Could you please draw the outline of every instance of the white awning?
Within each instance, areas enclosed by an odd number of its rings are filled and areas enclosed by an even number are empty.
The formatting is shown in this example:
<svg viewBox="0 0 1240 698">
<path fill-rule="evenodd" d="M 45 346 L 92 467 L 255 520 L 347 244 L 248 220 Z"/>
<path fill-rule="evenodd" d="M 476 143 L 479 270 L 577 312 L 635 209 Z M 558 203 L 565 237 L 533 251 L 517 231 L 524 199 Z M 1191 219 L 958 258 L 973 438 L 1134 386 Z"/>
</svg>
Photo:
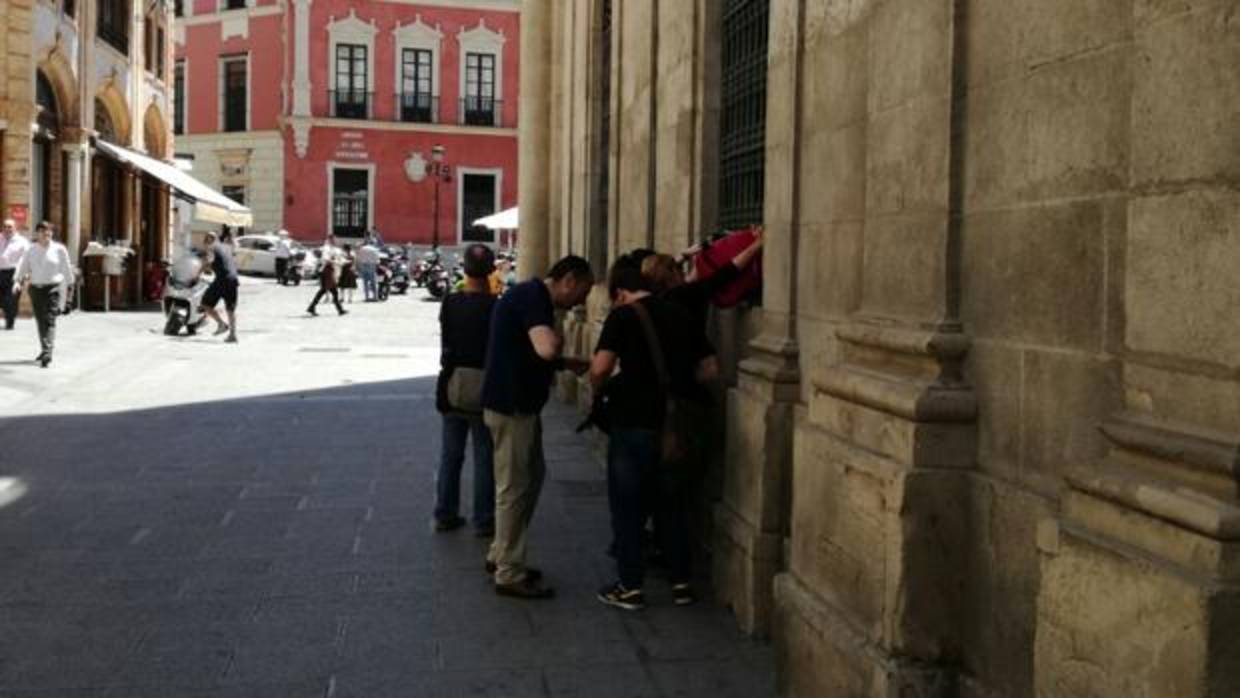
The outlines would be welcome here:
<svg viewBox="0 0 1240 698">
<path fill-rule="evenodd" d="M 251 226 L 253 221 L 250 209 L 232 200 L 173 165 L 153 158 L 144 154 L 97 139 L 95 145 L 102 152 L 125 164 L 129 164 L 164 182 L 179 192 L 179 195 L 195 204 L 195 218 L 207 222 L 240 227 Z"/>
<path fill-rule="evenodd" d="M 473 221 L 471 225 L 482 226 L 492 230 L 514 230 L 519 228 L 519 215 L 517 207 L 514 207 Z"/>
</svg>

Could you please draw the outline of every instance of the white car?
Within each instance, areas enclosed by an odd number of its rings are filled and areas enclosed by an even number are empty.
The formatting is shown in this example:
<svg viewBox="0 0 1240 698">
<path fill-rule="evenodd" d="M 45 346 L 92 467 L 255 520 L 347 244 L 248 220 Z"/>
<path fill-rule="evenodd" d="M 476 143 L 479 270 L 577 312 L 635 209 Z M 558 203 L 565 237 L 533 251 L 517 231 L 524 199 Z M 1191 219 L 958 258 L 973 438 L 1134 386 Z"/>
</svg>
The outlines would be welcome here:
<svg viewBox="0 0 1240 698">
<path fill-rule="evenodd" d="M 238 237 L 235 246 L 235 259 L 239 273 L 252 275 L 275 276 L 275 249 L 279 238 L 272 234 L 250 234 Z M 314 278 L 317 263 L 313 256 L 298 242 L 290 240 L 293 263 L 298 264 L 302 279 Z"/>
<path fill-rule="evenodd" d="M 275 276 L 275 247 L 278 240 L 278 236 L 267 234 L 251 234 L 238 237 L 235 242 L 235 259 L 239 273 L 245 274 L 271 276 Z"/>
</svg>

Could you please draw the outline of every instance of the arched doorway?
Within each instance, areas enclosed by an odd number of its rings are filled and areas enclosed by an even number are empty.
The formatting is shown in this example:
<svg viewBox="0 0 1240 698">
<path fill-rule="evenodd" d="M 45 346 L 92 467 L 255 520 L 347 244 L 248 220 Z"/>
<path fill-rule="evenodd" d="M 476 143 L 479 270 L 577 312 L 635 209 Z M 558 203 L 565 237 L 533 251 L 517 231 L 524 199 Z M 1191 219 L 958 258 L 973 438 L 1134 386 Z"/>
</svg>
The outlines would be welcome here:
<svg viewBox="0 0 1240 698">
<path fill-rule="evenodd" d="M 160 262 L 168 256 L 170 241 L 170 205 L 172 193 L 165 183 L 145 173 L 138 175 L 140 202 L 140 214 L 137 227 L 139 263 L 145 275 L 152 278 L 157 274 Z M 167 160 L 170 155 L 168 130 L 164 116 L 156 104 L 150 104 L 144 115 L 143 131 L 145 148 L 148 155 L 159 160 Z M 142 289 L 146 300 L 153 300 L 152 295 L 157 292 L 153 285 Z"/>
<path fill-rule="evenodd" d="M 58 196 L 63 182 L 63 158 L 57 157 L 56 144 L 61 136 L 61 108 L 52 84 L 42 71 L 36 71 L 36 107 L 37 113 L 32 139 L 30 225 L 31 230 L 39 221 L 50 220 L 59 224 L 62 220 L 62 197 Z"/>
</svg>

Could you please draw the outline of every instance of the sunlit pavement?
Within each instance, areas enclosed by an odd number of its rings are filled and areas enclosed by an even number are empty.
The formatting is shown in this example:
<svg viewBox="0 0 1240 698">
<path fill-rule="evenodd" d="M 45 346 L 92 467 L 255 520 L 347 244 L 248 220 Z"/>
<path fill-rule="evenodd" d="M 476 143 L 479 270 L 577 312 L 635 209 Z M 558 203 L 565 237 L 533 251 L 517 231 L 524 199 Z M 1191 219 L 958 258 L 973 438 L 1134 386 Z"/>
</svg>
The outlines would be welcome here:
<svg viewBox="0 0 1240 698">
<path fill-rule="evenodd" d="M 0 332 L 0 432 L 0 697 L 298 696 L 468 696 L 524 697 L 765 696 L 774 694 L 771 650 L 740 637 L 727 611 L 706 603 L 675 609 L 663 580 L 650 581 L 647 611 L 629 615 L 597 604 L 593 591 L 612 577 L 603 472 L 587 443 L 570 433 L 570 413 L 553 407 L 548 423 L 549 480 L 532 529 L 532 558 L 560 593 L 552 602 L 525 602 L 495 597 L 481 568 L 484 545 L 468 530 L 436 535 L 429 528 L 439 423 L 431 398 L 438 354 L 437 305 L 415 295 L 379 304 L 354 303 L 343 318 L 324 305 L 316 319 L 303 314 L 313 290 L 247 279 L 241 294 L 240 344 L 227 346 L 215 337 L 166 338 L 158 313 L 74 314 L 62 320 L 55 362 L 45 371 L 32 362 L 38 351 L 32 320 L 22 319 L 14 332 Z"/>
</svg>

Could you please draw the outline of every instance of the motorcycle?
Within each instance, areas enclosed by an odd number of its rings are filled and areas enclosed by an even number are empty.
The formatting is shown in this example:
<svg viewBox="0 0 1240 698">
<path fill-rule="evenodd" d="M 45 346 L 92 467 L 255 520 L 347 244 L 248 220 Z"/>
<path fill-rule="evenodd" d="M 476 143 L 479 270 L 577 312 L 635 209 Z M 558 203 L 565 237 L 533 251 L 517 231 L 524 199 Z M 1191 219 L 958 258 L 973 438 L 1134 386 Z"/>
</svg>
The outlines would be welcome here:
<svg viewBox="0 0 1240 698">
<path fill-rule="evenodd" d="M 406 294 L 411 286 L 411 278 L 408 260 L 402 249 L 395 246 L 389 247 L 389 252 L 391 259 L 391 270 L 392 274 L 391 285 L 392 291 L 398 294 Z"/>
<path fill-rule="evenodd" d="M 178 336 L 183 329 L 189 335 L 194 335 L 206 320 L 206 316 L 201 311 L 202 301 L 213 277 L 209 271 L 204 271 L 202 260 L 192 254 L 184 254 L 170 269 L 162 301 L 165 318 L 164 334 L 168 336 Z"/>
<path fill-rule="evenodd" d="M 426 288 L 431 297 L 435 299 L 441 300 L 453 289 L 453 274 L 437 263 L 427 271 L 425 283 Z"/>
<path fill-rule="evenodd" d="M 380 255 L 380 260 L 376 268 L 376 293 L 378 301 L 386 301 L 390 296 L 393 285 L 393 280 L 394 274 L 392 266 L 392 260 L 386 253 Z"/>
<path fill-rule="evenodd" d="M 425 287 L 432 270 L 440 266 L 441 262 L 438 251 L 433 250 L 425 253 L 422 256 L 413 266 L 411 274 L 413 284 L 418 287 Z"/>
</svg>

